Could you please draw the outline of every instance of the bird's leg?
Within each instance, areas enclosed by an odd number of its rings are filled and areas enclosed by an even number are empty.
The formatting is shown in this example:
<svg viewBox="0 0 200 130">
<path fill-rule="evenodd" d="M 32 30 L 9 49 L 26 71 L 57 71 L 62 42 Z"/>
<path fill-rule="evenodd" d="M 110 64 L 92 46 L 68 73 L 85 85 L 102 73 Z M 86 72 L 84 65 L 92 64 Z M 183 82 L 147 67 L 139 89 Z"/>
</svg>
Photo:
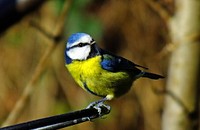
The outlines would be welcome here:
<svg viewBox="0 0 200 130">
<path fill-rule="evenodd" d="M 108 94 L 107 96 L 97 101 L 93 102 L 88 105 L 86 109 L 88 109 L 92 107 L 97 106 L 97 107 L 102 106 L 105 101 L 110 100 L 114 98 L 114 95 L 112 94 Z M 104 105 L 105 105 L 105 104 L 104 103 Z"/>
<path fill-rule="evenodd" d="M 106 98 L 108 97 L 105 97 L 97 101 L 95 101 L 89 104 L 86 108 L 87 109 L 91 108 L 95 106 L 99 106 L 98 107 L 103 104 L 105 101 L 110 100 Z M 106 104 L 104 104 L 104 105 L 105 105 Z"/>
</svg>

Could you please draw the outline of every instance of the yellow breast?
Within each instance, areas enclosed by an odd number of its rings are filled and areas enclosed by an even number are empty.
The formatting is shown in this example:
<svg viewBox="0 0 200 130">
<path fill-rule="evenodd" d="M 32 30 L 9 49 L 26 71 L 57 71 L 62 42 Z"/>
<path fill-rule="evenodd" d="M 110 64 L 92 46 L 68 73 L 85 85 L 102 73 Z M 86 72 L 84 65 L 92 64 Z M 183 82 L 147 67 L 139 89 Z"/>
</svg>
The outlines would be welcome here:
<svg viewBox="0 0 200 130">
<path fill-rule="evenodd" d="M 132 84 L 132 79 L 128 73 L 123 71 L 119 72 L 110 72 L 106 70 L 102 69 L 100 62 L 101 62 L 101 57 L 99 56 L 95 56 L 97 57 L 94 57 L 84 61 L 74 61 L 66 66 L 74 79 L 83 89 L 87 90 L 87 89 L 94 94 L 98 95 L 99 96 L 106 96 L 108 95 L 119 96 L 128 91 L 130 88 Z"/>
</svg>

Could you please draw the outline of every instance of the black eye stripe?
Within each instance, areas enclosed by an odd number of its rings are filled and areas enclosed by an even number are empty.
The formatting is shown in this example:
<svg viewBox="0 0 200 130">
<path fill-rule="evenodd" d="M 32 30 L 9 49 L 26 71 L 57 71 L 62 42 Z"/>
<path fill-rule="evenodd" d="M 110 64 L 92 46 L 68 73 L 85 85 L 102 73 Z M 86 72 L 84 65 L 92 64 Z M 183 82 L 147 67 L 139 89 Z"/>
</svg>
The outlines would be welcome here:
<svg viewBox="0 0 200 130">
<path fill-rule="evenodd" d="M 87 45 L 91 45 L 88 43 L 80 43 L 74 46 L 71 47 L 82 47 Z"/>
<path fill-rule="evenodd" d="M 80 43 L 78 44 L 73 46 L 67 49 L 68 50 L 72 49 L 76 47 L 82 47 L 87 45 L 91 45 L 88 43 Z"/>
<path fill-rule="evenodd" d="M 76 45 L 79 47 L 82 47 L 88 44 L 80 43 Z"/>
</svg>

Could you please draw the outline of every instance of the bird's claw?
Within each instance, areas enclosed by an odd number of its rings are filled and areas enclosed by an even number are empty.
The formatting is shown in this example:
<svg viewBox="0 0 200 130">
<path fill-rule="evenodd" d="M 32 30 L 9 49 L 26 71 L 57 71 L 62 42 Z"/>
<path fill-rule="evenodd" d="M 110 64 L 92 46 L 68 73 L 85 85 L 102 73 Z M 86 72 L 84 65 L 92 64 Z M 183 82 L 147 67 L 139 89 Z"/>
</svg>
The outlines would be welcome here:
<svg viewBox="0 0 200 130">
<path fill-rule="evenodd" d="M 105 104 L 102 102 L 100 102 L 100 103 L 93 107 L 94 108 L 98 111 L 100 117 L 104 115 L 109 113 L 111 109 L 111 107 L 110 106 Z"/>
<path fill-rule="evenodd" d="M 94 107 L 100 103 L 99 101 L 96 101 L 91 103 L 85 108 L 88 109 L 93 108 Z"/>
<path fill-rule="evenodd" d="M 111 109 L 112 108 L 108 105 L 104 104 L 104 102 L 102 101 L 96 101 L 91 103 L 87 106 L 86 110 L 87 109 L 93 108 L 96 109 L 98 112 L 98 116 L 100 117 L 104 115 L 109 113 Z"/>
</svg>

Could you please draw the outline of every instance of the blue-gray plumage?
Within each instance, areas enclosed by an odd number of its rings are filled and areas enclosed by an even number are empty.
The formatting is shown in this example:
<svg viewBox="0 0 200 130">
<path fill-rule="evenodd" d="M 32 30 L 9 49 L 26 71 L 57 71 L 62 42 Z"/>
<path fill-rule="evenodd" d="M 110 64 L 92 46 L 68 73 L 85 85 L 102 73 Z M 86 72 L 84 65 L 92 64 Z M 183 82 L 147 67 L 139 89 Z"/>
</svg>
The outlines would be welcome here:
<svg viewBox="0 0 200 130">
<path fill-rule="evenodd" d="M 66 66 L 74 79 L 82 88 L 97 96 L 106 97 L 102 100 L 110 100 L 115 97 L 118 97 L 124 94 L 131 88 L 133 81 L 141 77 L 144 77 L 152 79 L 156 79 L 163 78 L 163 76 L 141 70 L 139 68 L 147 69 L 147 68 L 136 64 L 122 57 L 113 54 L 98 47 L 96 43 L 89 34 L 82 33 L 77 33 L 70 36 L 67 43 L 66 48 L 65 54 L 66 58 Z"/>
</svg>

